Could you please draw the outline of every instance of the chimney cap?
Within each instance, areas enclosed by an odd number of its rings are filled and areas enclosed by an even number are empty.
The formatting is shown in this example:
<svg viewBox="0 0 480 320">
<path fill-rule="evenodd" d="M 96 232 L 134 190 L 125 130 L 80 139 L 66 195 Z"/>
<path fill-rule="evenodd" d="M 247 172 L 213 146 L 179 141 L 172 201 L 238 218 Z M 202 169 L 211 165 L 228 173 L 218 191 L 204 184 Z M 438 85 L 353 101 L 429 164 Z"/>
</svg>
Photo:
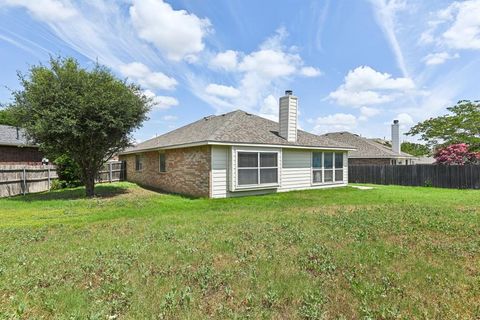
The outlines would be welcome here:
<svg viewBox="0 0 480 320">
<path fill-rule="evenodd" d="M 399 120 L 393 120 L 394 125 L 395 124 L 398 124 L 399 122 Z"/>
<path fill-rule="evenodd" d="M 287 95 L 293 95 L 293 91 L 291 90 L 287 90 L 285 91 L 285 95 L 289 96 Z"/>
</svg>

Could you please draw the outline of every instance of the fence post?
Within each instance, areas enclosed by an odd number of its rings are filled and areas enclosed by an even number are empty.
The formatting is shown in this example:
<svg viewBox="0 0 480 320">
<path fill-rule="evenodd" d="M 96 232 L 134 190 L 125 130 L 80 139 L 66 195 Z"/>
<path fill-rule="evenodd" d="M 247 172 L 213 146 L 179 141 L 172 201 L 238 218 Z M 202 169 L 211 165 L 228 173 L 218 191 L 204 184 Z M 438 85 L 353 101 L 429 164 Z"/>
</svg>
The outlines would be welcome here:
<svg viewBox="0 0 480 320">
<path fill-rule="evenodd" d="M 24 166 L 23 171 L 23 195 L 27 194 L 26 193 L 27 185 L 26 182 L 27 184 L 26 180 L 27 182 L 26 177 L 26 169 Z"/>
<path fill-rule="evenodd" d="M 46 168 L 48 169 L 48 191 L 50 191 L 51 187 L 51 180 L 50 171 L 50 167 Z"/>
<path fill-rule="evenodd" d="M 109 162 L 109 182 L 111 183 L 113 179 L 112 174 L 112 162 Z"/>
</svg>

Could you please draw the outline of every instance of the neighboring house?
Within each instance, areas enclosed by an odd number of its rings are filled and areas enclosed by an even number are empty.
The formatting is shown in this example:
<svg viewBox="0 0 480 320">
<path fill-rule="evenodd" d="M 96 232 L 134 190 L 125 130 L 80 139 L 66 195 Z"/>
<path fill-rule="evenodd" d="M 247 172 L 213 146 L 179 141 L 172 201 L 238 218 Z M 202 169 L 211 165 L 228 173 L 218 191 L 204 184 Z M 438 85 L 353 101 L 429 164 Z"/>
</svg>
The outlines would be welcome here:
<svg viewBox="0 0 480 320">
<path fill-rule="evenodd" d="M 348 182 L 348 159 L 347 152 L 354 149 L 346 144 L 333 141 L 328 138 L 297 130 L 298 98 L 292 95 L 292 91 L 286 91 L 286 95 L 280 98 L 280 106 L 279 123 L 239 110 L 216 116 L 210 116 L 160 136 L 139 144 L 121 153 L 120 160 L 126 160 L 127 180 L 169 192 L 197 196 L 217 198 L 305 189 L 345 186 Z"/>
<path fill-rule="evenodd" d="M 399 125 L 398 120 L 394 120 L 392 127 L 392 143 L 390 148 L 384 142 L 377 139 L 368 139 L 349 132 L 337 132 L 324 134 L 323 136 L 338 142 L 353 146 L 357 149 L 349 153 L 349 165 L 406 165 L 415 164 L 417 158 L 407 153 L 401 152 L 400 147 L 400 142 Z"/>
<path fill-rule="evenodd" d="M 0 125 L 0 164 L 26 164 L 33 165 L 42 164 L 42 160 L 43 156 L 36 146 L 27 140 L 25 133 L 23 129 L 4 125 Z"/>
</svg>

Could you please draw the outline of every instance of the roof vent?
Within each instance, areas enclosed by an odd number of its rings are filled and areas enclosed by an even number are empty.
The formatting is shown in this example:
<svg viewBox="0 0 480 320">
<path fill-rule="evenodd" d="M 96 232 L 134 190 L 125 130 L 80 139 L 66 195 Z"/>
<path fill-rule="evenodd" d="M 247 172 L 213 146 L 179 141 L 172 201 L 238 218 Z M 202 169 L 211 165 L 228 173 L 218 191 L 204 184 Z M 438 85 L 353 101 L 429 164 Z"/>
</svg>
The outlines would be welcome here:
<svg viewBox="0 0 480 320">
<path fill-rule="evenodd" d="M 285 93 L 286 97 L 288 95 L 293 95 L 293 91 L 291 90 L 286 90 Z"/>
<path fill-rule="evenodd" d="M 393 122 L 394 124 L 398 124 L 399 122 L 399 120 L 394 120 Z"/>
</svg>

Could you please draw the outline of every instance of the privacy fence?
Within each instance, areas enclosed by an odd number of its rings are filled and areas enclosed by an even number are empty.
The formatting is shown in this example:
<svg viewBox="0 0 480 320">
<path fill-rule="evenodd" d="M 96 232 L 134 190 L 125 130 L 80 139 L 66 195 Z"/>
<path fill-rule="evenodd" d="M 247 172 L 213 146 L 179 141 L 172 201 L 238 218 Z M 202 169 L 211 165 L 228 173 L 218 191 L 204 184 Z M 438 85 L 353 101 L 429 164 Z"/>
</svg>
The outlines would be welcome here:
<svg viewBox="0 0 480 320">
<path fill-rule="evenodd" d="M 51 189 L 52 181 L 59 178 L 56 172 L 56 167 L 52 165 L 0 165 L 0 197 L 7 197 L 17 195 L 47 191 Z M 110 161 L 104 165 L 96 180 L 99 183 L 121 181 L 125 180 L 126 174 L 124 162 L 120 161 Z"/>
<path fill-rule="evenodd" d="M 453 165 L 355 165 L 349 167 L 349 182 L 356 183 L 367 183 L 389 185 L 420 186 L 429 186 L 447 188 L 470 189 L 480 189 L 480 165 L 467 165 L 463 166 Z"/>
</svg>

